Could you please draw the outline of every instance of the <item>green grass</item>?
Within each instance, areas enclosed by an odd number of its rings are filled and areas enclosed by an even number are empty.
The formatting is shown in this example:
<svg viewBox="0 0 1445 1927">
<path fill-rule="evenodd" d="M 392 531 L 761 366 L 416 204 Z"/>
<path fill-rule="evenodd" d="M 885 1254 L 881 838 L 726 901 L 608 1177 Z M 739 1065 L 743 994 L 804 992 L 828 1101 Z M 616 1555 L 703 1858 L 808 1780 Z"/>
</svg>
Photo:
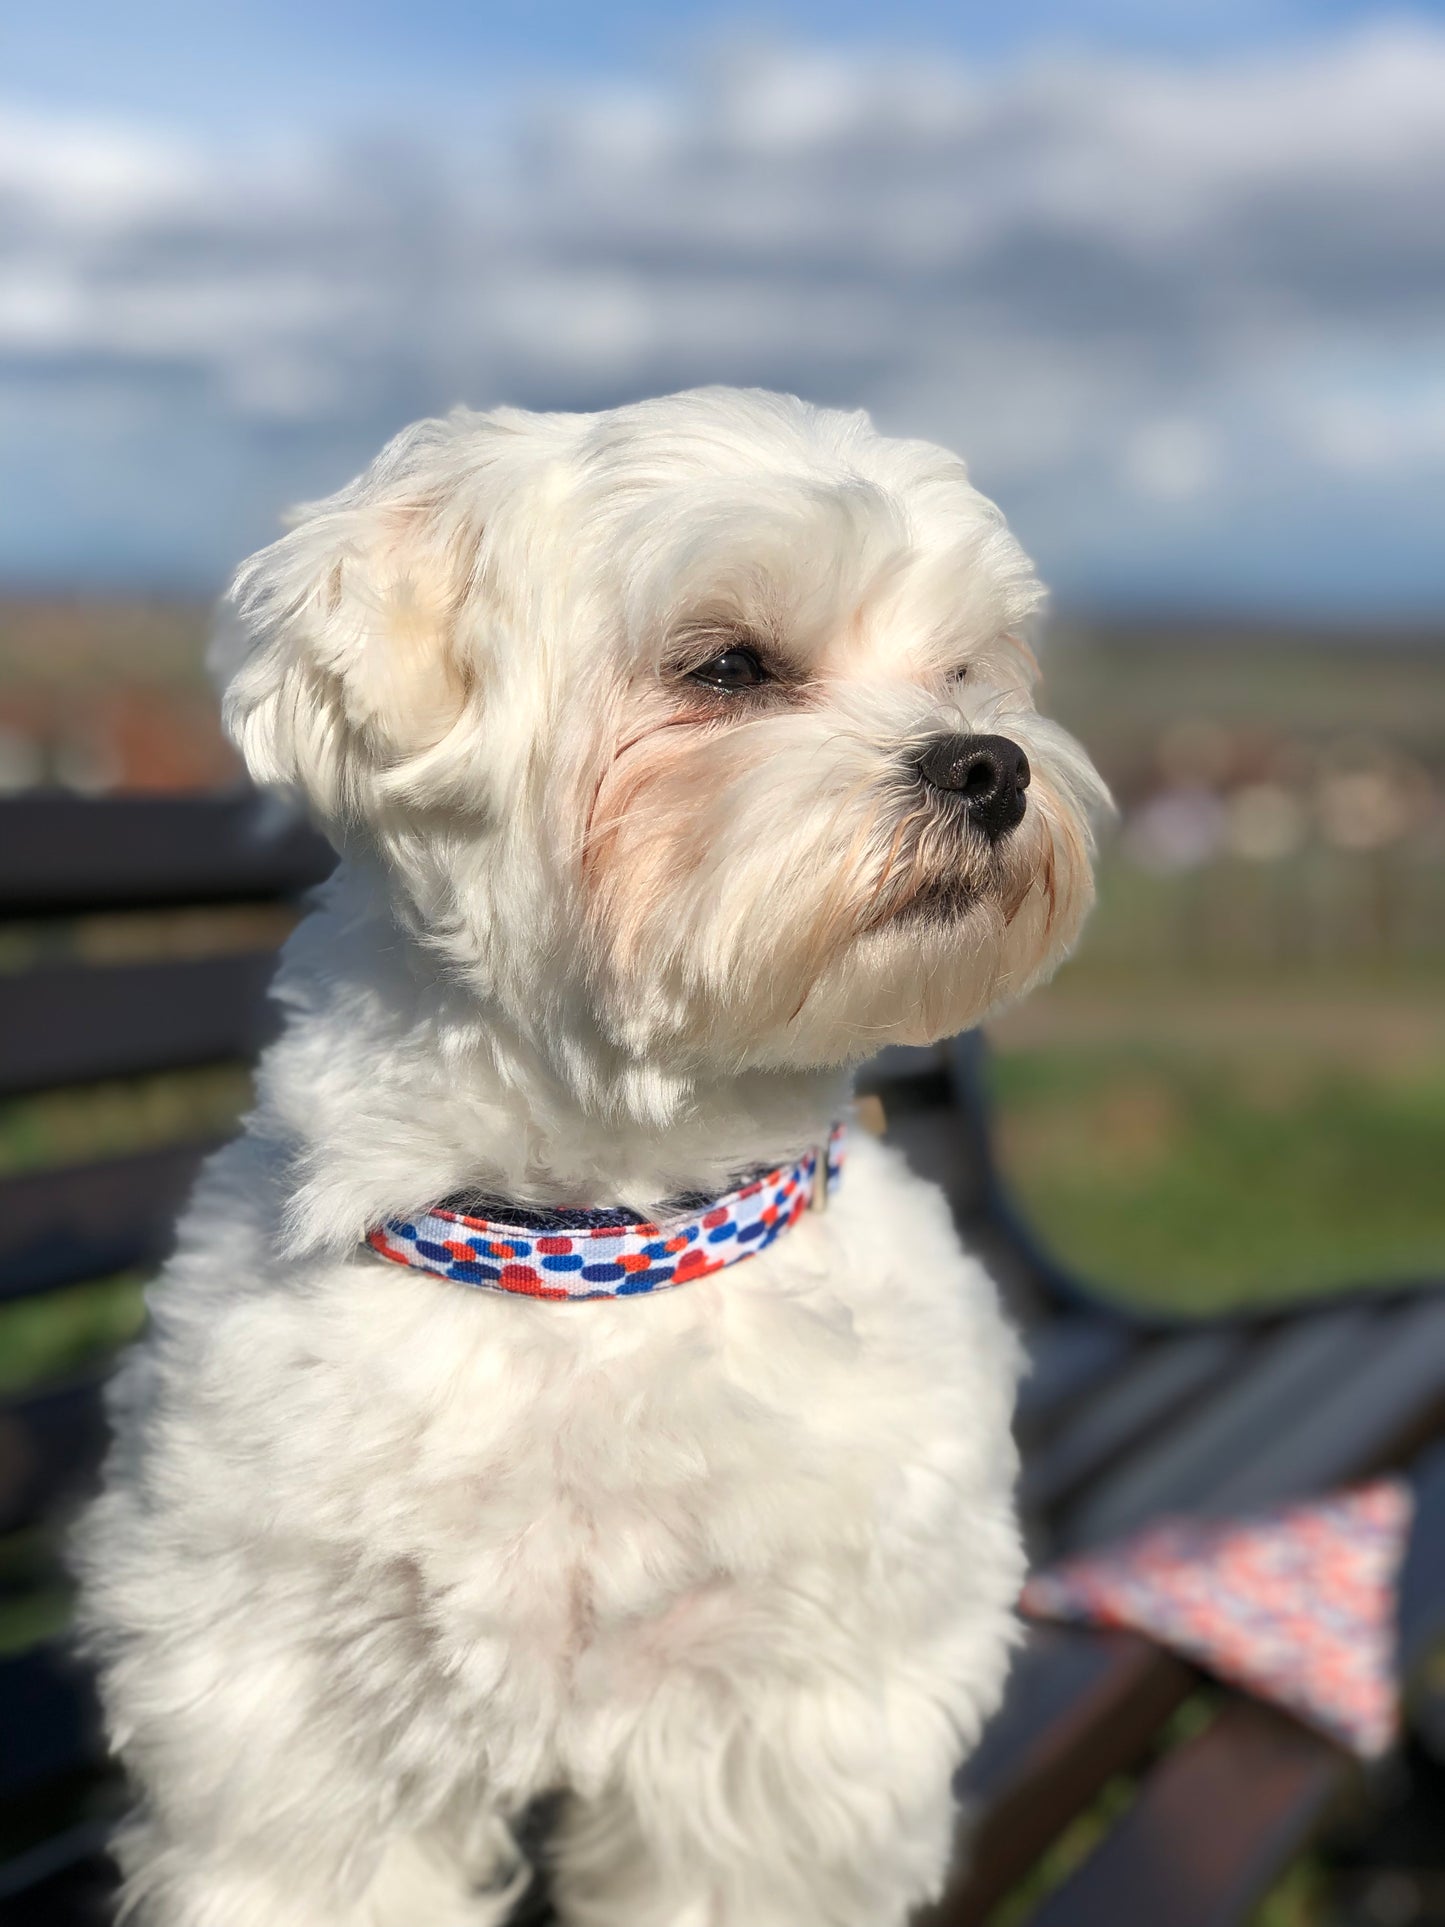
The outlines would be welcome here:
<svg viewBox="0 0 1445 1927">
<path fill-rule="evenodd" d="M 1252 1927 L 1319 1927 L 1335 1913 L 1330 1904 L 1329 1876 L 1317 1855 L 1306 1855 L 1287 1870 L 1256 1911 Z"/>
<path fill-rule="evenodd" d="M 1191 1311 L 1353 1282 L 1445 1273 L 1445 1063 L 1434 1059 L 1372 1066 L 1253 1046 L 1239 1053 L 1179 1043 L 1060 1042 L 1002 1053 L 994 1064 L 1001 1155 L 1019 1199 L 1053 1249 L 1087 1275 L 1123 1292 Z"/>
</svg>

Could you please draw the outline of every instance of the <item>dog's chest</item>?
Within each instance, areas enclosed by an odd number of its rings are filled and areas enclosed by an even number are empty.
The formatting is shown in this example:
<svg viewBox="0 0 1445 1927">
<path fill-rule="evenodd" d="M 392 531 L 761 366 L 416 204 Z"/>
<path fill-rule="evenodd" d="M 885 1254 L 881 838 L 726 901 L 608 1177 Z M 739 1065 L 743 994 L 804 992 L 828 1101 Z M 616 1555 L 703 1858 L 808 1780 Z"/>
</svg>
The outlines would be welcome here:
<svg viewBox="0 0 1445 1927">
<path fill-rule="evenodd" d="M 695 1287 L 664 1304 L 539 1308 L 534 1317 L 495 1319 L 471 1361 L 451 1359 L 450 1397 L 430 1408 L 420 1446 L 397 1469 L 391 1505 L 448 1642 L 498 1636 L 542 1671 L 566 1674 L 571 1691 L 589 1679 L 644 1684 L 660 1668 L 780 1634 L 779 1621 L 809 1617 L 826 1594 L 844 1614 L 867 1615 L 872 1597 L 894 1586 L 888 1566 L 961 1525 L 966 1478 L 986 1415 L 969 1399 L 962 1330 L 911 1330 L 908 1309 L 821 1292 L 772 1291 L 762 1263 L 717 1289 Z M 558 1318 L 590 1322 L 562 1334 Z"/>
</svg>

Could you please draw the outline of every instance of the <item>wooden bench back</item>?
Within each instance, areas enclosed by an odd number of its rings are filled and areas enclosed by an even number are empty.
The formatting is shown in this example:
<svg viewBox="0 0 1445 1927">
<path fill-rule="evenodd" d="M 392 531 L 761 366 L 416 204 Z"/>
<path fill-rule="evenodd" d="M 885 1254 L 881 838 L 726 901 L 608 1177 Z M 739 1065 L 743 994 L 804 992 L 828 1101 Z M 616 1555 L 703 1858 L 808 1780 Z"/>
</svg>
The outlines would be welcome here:
<svg viewBox="0 0 1445 1927">
<path fill-rule="evenodd" d="M 174 1219 L 214 1135 L 192 1135 L 67 1162 L 63 1151 L 47 1156 L 42 1096 L 184 1070 L 248 1062 L 269 1030 L 264 991 L 273 968 L 277 911 L 326 876 L 335 858 L 324 840 L 290 816 L 252 796 L 106 800 L 39 795 L 0 800 L 0 1111 L 7 1117 L 10 1152 L 0 1170 L 0 1319 L 26 1301 L 158 1264 L 169 1247 Z M 23 1624 L 28 1608 L 61 1587 L 57 1526 L 93 1477 L 104 1442 L 100 1389 L 111 1360 L 103 1355 L 64 1372 L 0 1392 L 0 1599 Z M 13 1803 L 82 1771 L 98 1751 L 90 1696 L 54 1641 L 0 1653 L 0 1798 Z M 220 943 L 212 930 L 198 948 L 180 913 L 224 909 L 233 915 Z M 245 906 L 262 911 L 254 941 L 247 935 Z"/>
</svg>

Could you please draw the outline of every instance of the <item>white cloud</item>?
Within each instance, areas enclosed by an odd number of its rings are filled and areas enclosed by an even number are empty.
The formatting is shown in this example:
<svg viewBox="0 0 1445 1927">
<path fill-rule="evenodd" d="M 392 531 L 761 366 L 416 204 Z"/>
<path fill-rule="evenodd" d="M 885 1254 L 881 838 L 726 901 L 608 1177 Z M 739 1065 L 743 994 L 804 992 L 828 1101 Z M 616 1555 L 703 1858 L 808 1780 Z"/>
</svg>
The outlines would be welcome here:
<svg viewBox="0 0 1445 1927">
<path fill-rule="evenodd" d="M 136 129 L 103 125 L 83 120 L 52 118 L 13 108 L 0 114 L 0 205 L 23 217 L 37 216 L 103 232 L 119 224 L 161 214 L 189 194 L 202 169 L 201 157 L 185 146 Z"/>
<path fill-rule="evenodd" d="M 250 151 L 0 112 L 0 375 L 29 385 L 27 451 L 45 447 L 46 400 L 71 378 L 129 393 L 168 450 L 233 437 L 234 461 L 253 465 L 253 497 L 316 485 L 401 418 L 460 398 L 577 406 L 704 379 L 756 381 L 874 407 L 886 425 L 954 441 L 1019 516 L 1047 565 L 1118 579 L 1151 512 L 1176 528 L 1190 503 L 1236 500 L 1250 517 L 1305 476 L 1445 475 L 1438 396 L 1445 322 L 1445 31 L 1396 24 L 1299 49 L 1186 66 L 1062 57 L 985 70 L 832 51 L 739 50 L 669 85 L 556 93 L 464 139 L 445 127 L 366 147 Z M 113 473 L 115 529 L 123 527 L 133 477 Z M 56 437 L 77 435 L 77 411 L 55 401 Z"/>
<path fill-rule="evenodd" d="M 1216 436 L 1205 424 L 1186 418 L 1164 417 L 1142 423 L 1129 437 L 1124 448 L 1124 474 L 1143 495 L 1162 500 L 1188 500 L 1208 491 L 1220 478 L 1220 455 Z"/>
</svg>

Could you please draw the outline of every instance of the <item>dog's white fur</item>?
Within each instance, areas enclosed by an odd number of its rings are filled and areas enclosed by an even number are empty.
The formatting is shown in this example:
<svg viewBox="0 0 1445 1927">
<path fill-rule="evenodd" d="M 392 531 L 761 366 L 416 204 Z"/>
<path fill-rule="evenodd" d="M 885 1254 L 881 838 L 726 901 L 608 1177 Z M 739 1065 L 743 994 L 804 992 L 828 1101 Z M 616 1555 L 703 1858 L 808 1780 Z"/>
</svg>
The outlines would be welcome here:
<svg viewBox="0 0 1445 1927">
<path fill-rule="evenodd" d="M 960 1252 L 942 1200 L 859 1132 L 836 1199 L 750 1262 L 650 1299 L 559 1305 L 478 1293 L 389 1267 L 357 1247 L 369 1225 L 471 1187 L 529 1202 L 658 1205 L 814 1145 L 846 1103 L 849 1065 L 883 1044 L 952 1034 L 1050 968 L 1074 936 L 1090 896 L 1087 813 L 1101 792 L 1082 751 L 1033 712 L 1020 628 L 1038 599 L 1028 562 L 955 457 L 785 397 L 706 390 L 592 416 L 460 413 L 415 427 L 240 572 L 218 648 L 229 725 L 256 779 L 304 793 L 346 860 L 286 949 L 277 990 L 288 1024 L 264 1060 L 246 1134 L 209 1165 L 113 1401 L 119 1429 L 105 1494 L 83 1521 L 84 1623 L 141 1807 L 121 1846 L 131 1904 L 147 1927 L 478 1927 L 504 1918 L 517 1864 L 508 1825 L 539 1794 L 567 1788 L 555 1835 L 556 1883 L 569 1927 L 885 1927 L 938 1887 L 950 1848 L 952 1772 L 1001 1696 L 1021 1570 L 1009 1422 L 1019 1351 L 982 1269 Z M 934 733 L 1006 731 L 1035 769 L 1023 825 L 994 849 L 919 788 L 912 758 Z M 783 680 L 736 696 L 707 691 L 688 671 L 746 642 Z"/>
</svg>

